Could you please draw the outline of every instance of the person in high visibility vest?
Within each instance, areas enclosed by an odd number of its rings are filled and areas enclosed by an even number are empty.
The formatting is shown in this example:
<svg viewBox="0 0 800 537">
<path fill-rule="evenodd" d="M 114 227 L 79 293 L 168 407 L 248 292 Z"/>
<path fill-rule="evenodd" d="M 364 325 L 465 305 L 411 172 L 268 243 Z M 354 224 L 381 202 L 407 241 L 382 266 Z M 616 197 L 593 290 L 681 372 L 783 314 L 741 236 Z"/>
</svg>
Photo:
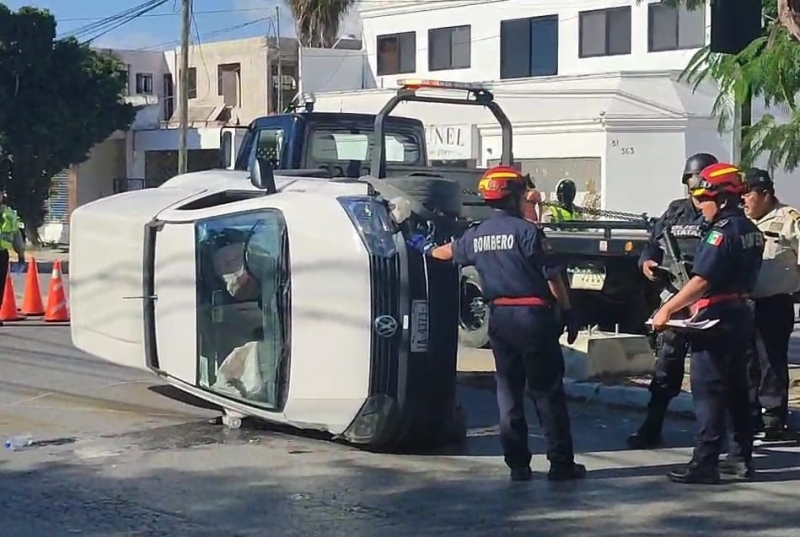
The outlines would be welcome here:
<svg viewBox="0 0 800 537">
<path fill-rule="evenodd" d="M 10 263 L 9 256 L 9 251 L 13 249 L 17 252 L 20 265 L 25 262 L 25 256 L 24 245 L 20 231 L 20 220 L 16 211 L 7 205 L 7 194 L 5 190 L 0 193 L 0 307 L 1 307 Z"/>
<path fill-rule="evenodd" d="M 570 179 L 563 179 L 556 185 L 556 197 L 558 204 L 557 206 L 550 206 L 548 210 L 543 216 L 543 222 L 549 222 L 556 223 L 580 219 L 580 214 L 574 206 L 574 202 L 576 195 L 576 184 Z"/>
</svg>

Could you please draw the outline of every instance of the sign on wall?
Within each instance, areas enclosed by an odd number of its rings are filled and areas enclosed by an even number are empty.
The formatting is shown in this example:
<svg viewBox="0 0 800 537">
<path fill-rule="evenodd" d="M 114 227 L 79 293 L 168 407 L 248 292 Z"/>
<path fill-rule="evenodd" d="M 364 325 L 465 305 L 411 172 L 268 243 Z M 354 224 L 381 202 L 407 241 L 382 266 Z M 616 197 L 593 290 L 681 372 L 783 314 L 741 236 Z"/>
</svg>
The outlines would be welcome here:
<svg viewBox="0 0 800 537">
<path fill-rule="evenodd" d="M 430 160 L 466 160 L 478 158 L 478 141 L 477 128 L 474 124 L 466 125 L 431 125 L 426 128 L 426 143 Z"/>
</svg>

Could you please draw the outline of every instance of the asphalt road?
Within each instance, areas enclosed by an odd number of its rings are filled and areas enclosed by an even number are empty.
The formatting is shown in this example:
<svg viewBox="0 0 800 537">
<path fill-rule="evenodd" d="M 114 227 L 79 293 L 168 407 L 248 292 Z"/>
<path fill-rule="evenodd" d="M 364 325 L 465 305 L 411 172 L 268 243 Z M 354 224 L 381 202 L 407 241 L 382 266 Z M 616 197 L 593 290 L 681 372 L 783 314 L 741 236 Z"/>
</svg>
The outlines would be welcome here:
<svg viewBox="0 0 800 537">
<path fill-rule="evenodd" d="M 688 459 L 693 433 L 692 422 L 676 420 L 667 424 L 670 447 L 654 452 L 623 451 L 624 436 L 635 427 L 640 415 L 572 404 L 576 449 L 591 473 L 582 483 L 549 484 L 539 472 L 531 483 L 510 484 L 497 441 L 495 404 L 492 392 L 461 386 L 459 395 L 470 415 L 470 437 L 462 449 L 422 456 L 371 454 L 340 445 L 269 430 L 228 431 L 209 422 L 218 412 L 176 399 L 178 395 L 149 376 L 94 360 L 70 346 L 68 327 L 5 326 L 0 331 L 0 435 L 30 433 L 44 445 L 0 454 L 0 534 L 4 537 L 59 536 L 212 536 L 349 537 L 534 535 L 538 537 L 720 535 L 797 536 L 800 468 L 797 446 L 760 451 L 758 482 L 688 487 L 669 483 L 663 476 L 669 468 Z M 533 426 L 534 469 L 547 470 L 539 428 Z"/>
</svg>

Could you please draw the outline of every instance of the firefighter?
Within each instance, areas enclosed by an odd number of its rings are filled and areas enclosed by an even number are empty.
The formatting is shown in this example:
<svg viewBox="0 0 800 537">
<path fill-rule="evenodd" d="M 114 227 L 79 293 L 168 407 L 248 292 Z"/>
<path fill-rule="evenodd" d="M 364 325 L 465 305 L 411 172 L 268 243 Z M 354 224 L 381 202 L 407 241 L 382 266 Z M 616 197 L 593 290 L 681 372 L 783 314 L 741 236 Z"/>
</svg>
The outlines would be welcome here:
<svg viewBox="0 0 800 537">
<path fill-rule="evenodd" d="M 577 338 L 578 328 L 559 267 L 551 265 L 550 248 L 544 233 L 539 226 L 524 219 L 526 186 L 522 174 L 512 166 L 498 166 L 487 170 L 479 184 L 480 195 L 496 210 L 491 218 L 467 230 L 462 237 L 448 244 L 428 250 L 433 258 L 452 261 L 460 265 L 474 265 L 482 279 L 484 297 L 491 307 L 489 334 L 496 367 L 497 397 L 500 415 L 500 435 L 506 463 L 513 481 L 531 480 L 531 454 L 528 444 L 528 427 L 524 413 L 524 397 L 526 381 L 531 395 L 537 405 L 548 442 L 547 456 L 550 463 L 548 479 L 558 481 L 584 478 L 586 467 L 575 463 L 570 422 L 563 383 L 565 368 L 559 338 L 566 324 L 570 344 Z M 554 311 L 557 304 L 561 307 L 561 317 Z"/>
<path fill-rule="evenodd" d="M 720 482 L 720 469 L 746 479 L 754 476 L 752 460 L 753 436 L 748 397 L 747 349 L 753 330 L 752 311 L 745 297 L 753 290 L 761 267 L 764 242 L 763 234 L 745 215 L 740 206 L 745 185 L 738 168 L 730 164 L 718 163 L 704 168 L 690 185 L 692 197 L 697 200 L 704 218 L 709 225 L 696 251 L 690 281 L 658 310 L 653 319 L 654 330 L 663 331 L 669 320 L 688 309 L 694 321 L 718 319 L 719 324 L 705 331 L 688 332 L 693 364 L 690 373 L 692 393 L 698 425 L 696 444 L 691 461 L 687 465 L 668 474 L 669 479 L 675 482 L 713 484 Z M 729 460 L 720 468 L 719 457 L 728 415 L 734 432 Z"/>
<path fill-rule="evenodd" d="M 653 377 L 649 386 L 650 396 L 645 420 L 638 430 L 627 439 L 628 446 L 632 449 L 652 449 L 661 443 L 661 432 L 668 407 L 672 399 L 680 393 L 685 372 L 685 362 L 688 343 L 685 335 L 666 329 L 657 335 L 656 344 L 656 359 Z M 658 280 L 653 268 L 663 262 L 663 253 L 658 244 L 657 239 L 662 230 L 668 227 L 676 239 L 681 260 L 691 265 L 696 249 L 701 237 L 704 220 L 697 201 L 690 194 L 686 197 L 672 201 L 654 227 L 648 244 L 640 256 L 639 265 L 645 276 L 652 281 Z M 687 186 L 701 171 L 708 166 L 717 163 L 717 159 L 708 153 L 698 153 L 688 158 L 685 164 L 682 176 L 682 183 Z"/>
<path fill-rule="evenodd" d="M 543 216 L 543 221 L 557 223 L 572 220 L 576 220 L 581 217 L 574 204 L 575 197 L 577 192 L 575 183 L 571 179 L 565 178 L 560 181 L 556 186 L 556 193 L 557 205 L 551 205 L 548 210 Z"/>
<path fill-rule="evenodd" d="M 794 434 L 787 431 L 789 375 L 788 368 L 788 355 L 789 341 L 794 328 L 795 312 L 792 294 L 800 290 L 800 245 L 800 212 L 780 202 L 775 194 L 774 184 L 767 170 L 754 168 L 747 171 L 745 175 L 748 190 L 744 197 L 746 215 L 757 225 L 765 237 L 764 256 L 761 271 L 751 296 L 754 300 L 756 339 L 751 348 L 751 400 L 754 416 L 754 427 L 758 433 L 763 432 L 765 441 L 779 441 L 793 438 Z"/>
<path fill-rule="evenodd" d="M 0 307 L 2 303 L 9 267 L 9 250 L 15 250 L 18 256 L 18 268 L 25 264 L 25 250 L 20 229 L 20 220 L 16 211 L 9 206 L 7 192 L 4 190 L 0 192 Z"/>
</svg>

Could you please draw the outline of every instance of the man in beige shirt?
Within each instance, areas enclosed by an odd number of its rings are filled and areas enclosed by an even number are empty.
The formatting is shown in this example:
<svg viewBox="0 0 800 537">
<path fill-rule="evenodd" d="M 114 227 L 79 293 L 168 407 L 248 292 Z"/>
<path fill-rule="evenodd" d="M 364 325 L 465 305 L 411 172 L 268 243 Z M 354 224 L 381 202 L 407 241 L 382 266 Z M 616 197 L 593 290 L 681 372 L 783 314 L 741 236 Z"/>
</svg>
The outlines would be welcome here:
<svg viewBox="0 0 800 537">
<path fill-rule="evenodd" d="M 795 311 L 792 295 L 800 289 L 800 212 L 780 202 L 775 194 L 774 184 L 767 171 L 753 168 L 744 173 L 748 191 L 744 197 L 746 214 L 764 234 L 765 244 L 762 266 L 752 295 L 755 305 L 756 342 L 751 352 L 751 398 L 753 405 L 756 431 L 763 430 L 765 441 L 779 441 L 787 438 L 786 424 L 788 415 L 788 352 L 789 340 L 794 328 Z"/>
</svg>

